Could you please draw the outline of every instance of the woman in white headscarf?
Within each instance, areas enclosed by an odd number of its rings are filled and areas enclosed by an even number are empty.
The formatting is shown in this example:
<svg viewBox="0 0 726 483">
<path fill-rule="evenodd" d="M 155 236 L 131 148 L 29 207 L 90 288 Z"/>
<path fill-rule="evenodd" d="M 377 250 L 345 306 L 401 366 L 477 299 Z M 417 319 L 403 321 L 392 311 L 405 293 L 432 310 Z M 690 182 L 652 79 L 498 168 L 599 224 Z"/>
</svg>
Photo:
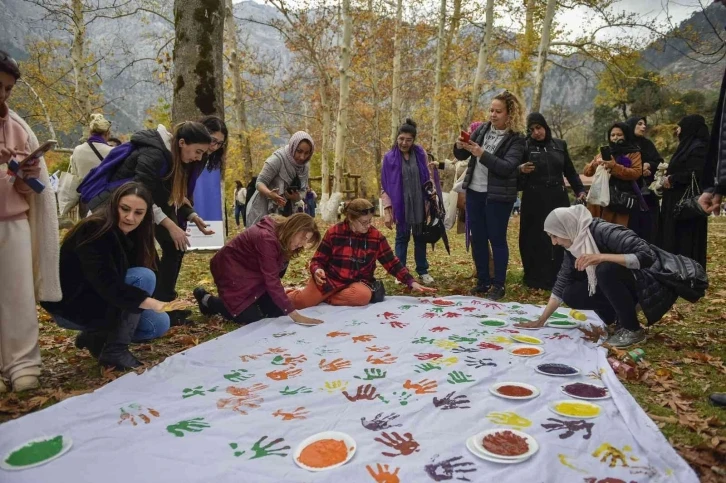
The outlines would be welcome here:
<svg viewBox="0 0 726 483">
<path fill-rule="evenodd" d="M 309 163 L 314 151 L 314 143 L 312 137 L 304 131 L 298 131 L 290 139 L 286 146 L 277 150 L 266 160 L 261 172 L 257 177 L 256 190 L 247 205 L 246 218 L 246 227 L 252 226 L 265 216 L 269 214 L 277 213 L 288 216 L 292 213 L 285 213 L 283 210 L 289 202 L 293 204 L 301 199 L 300 192 L 307 192 L 309 173 Z"/>
<path fill-rule="evenodd" d="M 615 332 L 607 341 L 614 347 L 627 347 L 642 341 L 645 337 L 637 317 L 636 305 L 640 304 L 649 324 L 655 323 L 670 309 L 678 295 L 655 279 L 649 269 L 656 261 L 656 254 L 649 244 L 625 227 L 594 218 L 584 206 L 576 205 L 568 208 L 558 208 L 552 211 L 545 220 L 544 229 L 550 237 L 553 245 L 563 246 L 566 252 L 549 301 L 542 314 L 537 320 L 520 326 L 534 328 L 544 326 L 548 319 L 563 302 L 573 309 L 592 310 L 609 326 L 614 324 Z"/>
</svg>

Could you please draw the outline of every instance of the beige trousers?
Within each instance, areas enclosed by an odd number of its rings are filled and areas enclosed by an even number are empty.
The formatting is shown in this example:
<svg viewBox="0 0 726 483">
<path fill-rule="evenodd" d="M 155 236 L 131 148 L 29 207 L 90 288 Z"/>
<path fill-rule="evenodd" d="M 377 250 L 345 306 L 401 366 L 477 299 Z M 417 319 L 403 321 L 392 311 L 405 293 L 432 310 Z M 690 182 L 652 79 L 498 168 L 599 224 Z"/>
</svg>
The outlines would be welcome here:
<svg viewBox="0 0 726 483">
<path fill-rule="evenodd" d="M 38 342 L 39 331 L 34 290 L 30 227 L 27 219 L 12 221 L 0 221 L 0 375 L 13 380 L 25 375 L 40 375 L 41 360 Z"/>
</svg>

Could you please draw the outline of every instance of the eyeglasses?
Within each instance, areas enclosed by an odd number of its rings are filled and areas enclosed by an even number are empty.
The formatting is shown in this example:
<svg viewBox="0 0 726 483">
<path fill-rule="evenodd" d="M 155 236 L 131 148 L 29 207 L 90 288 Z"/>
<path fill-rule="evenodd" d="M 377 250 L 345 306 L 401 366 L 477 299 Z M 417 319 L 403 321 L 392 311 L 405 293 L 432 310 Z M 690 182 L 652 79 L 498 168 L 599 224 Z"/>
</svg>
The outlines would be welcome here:
<svg viewBox="0 0 726 483">
<path fill-rule="evenodd" d="M 221 141 L 213 137 L 212 138 L 210 144 L 210 146 L 220 146 L 224 144 L 224 140 Z"/>
</svg>

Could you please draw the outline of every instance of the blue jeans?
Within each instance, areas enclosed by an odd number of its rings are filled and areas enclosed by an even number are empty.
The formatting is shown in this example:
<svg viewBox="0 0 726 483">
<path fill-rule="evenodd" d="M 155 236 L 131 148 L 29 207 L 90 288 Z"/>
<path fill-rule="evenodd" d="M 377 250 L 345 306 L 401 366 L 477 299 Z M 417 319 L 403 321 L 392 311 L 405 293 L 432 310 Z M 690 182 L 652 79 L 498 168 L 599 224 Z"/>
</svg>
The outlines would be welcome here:
<svg viewBox="0 0 726 483">
<path fill-rule="evenodd" d="M 471 242 L 473 259 L 477 270 L 478 285 L 482 287 L 489 287 L 493 284 L 501 287 L 505 285 L 509 254 L 508 244 L 506 239 L 508 223 L 514 203 L 498 202 L 487 202 L 487 192 L 482 193 L 467 189 L 466 196 L 466 215 L 469 219 L 469 226 L 471 234 Z M 489 276 L 489 255 L 488 246 L 491 242 L 495 273 L 493 282 Z"/>
<path fill-rule="evenodd" d="M 407 251 L 409 242 L 411 235 L 411 227 L 404 223 L 396 224 L 395 250 L 396 256 L 404 266 L 407 266 Z M 426 255 L 426 244 L 420 236 L 414 234 L 414 257 L 416 265 L 416 272 L 421 276 L 428 273 L 429 266 Z"/>
<path fill-rule="evenodd" d="M 141 318 L 133 337 L 133 342 L 141 342 L 150 340 L 161 337 L 169 330 L 170 324 L 170 320 L 168 314 L 164 313 L 158 313 L 151 310 L 143 310 L 141 314 Z M 147 268 L 141 267 L 132 267 L 126 272 L 125 279 L 125 283 L 144 290 L 150 297 L 155 288 L 156 279 L 153 271 Z M 71 321 L 57 315 L 51 314 L 56 322 L 59 326 L 67 329 L 85 331 L 89 328 Z"/>
<path fill-rule="evenodd" d="M 240 224 L 240 216 L 241 214 L 243 220 L 243 224 L 244 224 L 246 212 L 245 214 L 245 205 L 237 202 L 235 202 L 235 206 L 234 213 L 236 224 L 239 228 Z"/>
</svg>

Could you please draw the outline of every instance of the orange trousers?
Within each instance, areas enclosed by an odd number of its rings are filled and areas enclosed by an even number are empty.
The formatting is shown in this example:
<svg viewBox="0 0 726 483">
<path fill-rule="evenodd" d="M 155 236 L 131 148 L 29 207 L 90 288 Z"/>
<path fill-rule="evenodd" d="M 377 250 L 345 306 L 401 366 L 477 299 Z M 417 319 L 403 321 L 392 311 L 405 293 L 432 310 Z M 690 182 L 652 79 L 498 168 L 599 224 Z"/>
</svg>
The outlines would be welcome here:
<svg viewBox="0 0 726 483">
<path fill-rule="evenodd" d="M 327 294 L 323 294 L 311 278 L 304 289 L 300 290 L 293 290 L 287 293 L 289 299 L 296 310 L 310 307 L 318 305 L 324 301 L 331 305 L 340 306 L 366 306 L 370 301 L 372 292 L 365 284 L 358 282 L 353 283 L 340 290 Z"/>
</svg>

